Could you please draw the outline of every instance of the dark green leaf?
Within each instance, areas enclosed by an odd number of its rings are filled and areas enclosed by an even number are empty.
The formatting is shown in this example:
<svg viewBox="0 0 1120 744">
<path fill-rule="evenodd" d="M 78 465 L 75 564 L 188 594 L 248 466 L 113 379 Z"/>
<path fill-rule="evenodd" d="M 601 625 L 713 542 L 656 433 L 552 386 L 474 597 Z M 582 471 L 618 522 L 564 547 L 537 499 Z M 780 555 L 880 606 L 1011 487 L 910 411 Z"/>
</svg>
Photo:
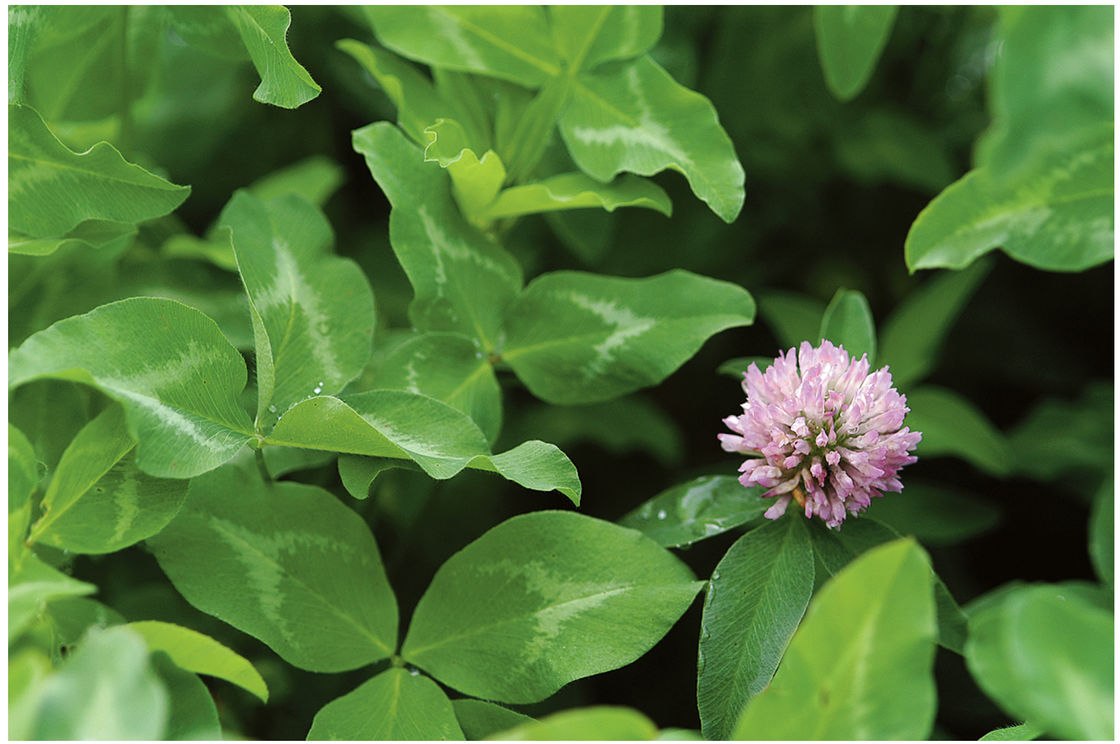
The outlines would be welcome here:
<svg viewBox="0 0 1120 744">
<path fill-rule="evenodd" d="M 442 566 L 418 604 L 401 653 L 406 660 L 426 670 L 442 682 L 466 694 L 504 702 L 523 703 L 541 700 L 572 680 L 615 669 L 636 659 L 658 641 L 684 612 L 701 586 L 683 563 L 640 533 L 572 512 L 538 511 L 505 521 L 454 555 Z"/>
<path fill-rule="evenodd" d="M 324 672 L 354 669 L 390 656 L 397 641 L 397 608 L 374 539 L 364 521 L 330 494 L 318 488 L 290 482 L 264 484 L 256 477 L 230 465 L 193 481 L 187 504 L 175 520 L 161 533 L 148 541 L 160 565 L 178 590 L 193 605 L 264 641 L 288 662 L 305 669 Z"/>
<path fill-rule="evenodd" d="M 541 740 L 546 741 L 565 740 L 569 741 L 652 740 L 656 738 L 657 726 L 640 712 L 629 708 L 610 706 L 594 706 L 563 711 L 549 715 L 538 721 L 523 724 L 515 728 L 490 737 L 495 740 Z"/>
<path fill-rule="evenodd" d="M 530 717 L 490 702 L 468 698 L 452 700 L 452 704 L 460 727 L 468 740 L 480 740 L 533 721 Z"/>
<path fill-rule="evenodd" d="M 823 313 L 818 339 L 827 339 L 837 345 L 841 345 L 855 360 L 866 354 L 870 368 L 875 369 L 876 340 L 874 323 L 868 302 L 862 293 L 854 290 L 839 289 Z"/>
<path fill-rule="evenodd" d="M 168 740 L 198 741 L 203 740 L 220 740 L 222 736 L 217 708 L 208 688 L 197 675 L 179 668 L 162 653 L 158 653 L 150 660 L 168 692 L 169 711 L 164 738 Z"/>
<path fill-rule="evenodd" d="M 820 320 L 826 309 L 825 304 L 810 296 L 784 291 L 767 291 L 759 295 L 759 312 L 777 339 L 781 350 L 799 346 L 803 341 L 812 341 L 819 337 Z"/>
<path fill-rule="evenodd" d="M 75 597 L 51 602 L 47 610 L 54 633 L 54 637 L 60 646 L 70 646 L 76 644 L 93 628 L 105 628 L 126 623 L 125 618 L 114 610 L 94 600 L 83 597 Z"/>
<path fill-rule="evenodd" d="M 384 457 L 367 457 L 351 455 L 341 455 L 338 459 L 338 469 L 340 478 L 347 491 L 355 498 L 365 500 L 369 495 L 370 489 L 373 483 L 382 472 L 392 469 L 405 469 L 420 470 L 419 466 L 410 461 Z"/>
<path fill-rule="evenodd" d="M 8 449 L 8 563 L 10 576 L 15 561 L 23 551 L 31 516 L 31 495 L 38 483 L 40 478 L 37 459 L 33 447 L 21 431 L 9 423 Z"/>
<path fill-rule="evenodd" d="M 946 388 L 925 385 L 909 392 L 906 397 L 910 409 L 905 422 L 914 431 L 920 431 L 923 435 L 915 453 L 920 457 L 956 456 L 966 460 L 987 473 L 998 476 L 1005 476 L 1013 472 L 1014 456 L 1006 438 L 986 417 L 979 409 L 958 394 Z"/>
<path fill-rule="evenodd" d="M 817 5 L 812 9 L 818 52 L 826 81 L 831 91 L 839 100 L 846 101 L 852 99 L 865 87 L 887 42 L 899 7 L 892 5 L 859 6 L 853 5 Z"/>
<path fill-rule="evenodd" d="M 1026 475 L 1039 480 L 1054 480 L 1080 473 L 1105 473 L 1113 467 L 1114 389 L 1112 381 L 1102 381 L 1088 384 L 1077 401 L 1068 401 L 1053 397 L 1041 400 L 1014 429 L 1009 437 L 1017 468 Z"/>
<path fill-rule="evenodd" d="M 239 34 L 261 78 L 261 82 L 252 95 L 255 100 L 285 108 L 294 109 L 318 96 L 321 90 L 304 67 L 294 59 L 288 47 L 286 37 L 291 22 L 289 10 L 282 6 L 247 5 L 243 6 L 214 7 L 214 11 L 226 13 Z"/>
<path fill-rule="evenodd" d="M 774 502 L 759 497 L 765 489 L 758 487 L 746 488 L 735 477 L 715 475 L 699 477 L 661 492 L 617 521 L 620 525 L 638 530 L 664 547 L 681 547 L 730 530 L 759 518 Z"/>
<path fill-rule="evenodd" d="M 448 740 L 463 739 L 451 702 L 436 683 L 423 675 L 413 674 L 402 668 L 394 667 L 379 674 L 349 693 L 328 703 L 316 715 L 307 740 Z"/>
<path fill-rule="evenodd" d="M 116 251 L 129 242 L 137 233 L 136 225 L 128 223 L 91 219 L 82 222 L 63 236 L 46 238 L 32 238 L 16 233 L 10 233 L 8 247 L 10 254 L 43 256 L 52 254 L 65 246 L 79 245 L 107 252 Z"/>
<path fill-rule="evenodd" d="M 794 515 L 787 519 L 769 522 L 741 537 L 728 551 L 713 572 L 705 600 L 699 645 L 697 699 L 704 737 L 716 740 L 729 739 L 743 706 L 767 687 L 809 603 L 814 581 L 813 549 L 802 517 Z"/>
<path fill-rule="evenodd" d="M 1095 497 L 1090 517 L 1089 532 L 1089 554 L 1095 570 L 1101 581 L 1111 587 L 1114 582 L 1114 553 L 1115 547 L 1114 524 L 1114 482 L 1112 477 L 1108 477 Z"/>
<path fill-rule="evenodd" d="M 316 206 L 321 208 L 337 190 L 344 180 L 344 172 L 340 165 L 324 156 L 314 155 L 281 169 L 272 172 L 254 182 L 248 189 L 254 196 L 266 202 L 288 194 L 297 194 Z"/>
<path fill-rule="evenodd" d="M 913 536 L 925 545 L 935 546 L 955 544 L 984 533 L 996 525 L 1001 520 L 1001 510 L 990 502 L 974 494 L 908 479 L 901 494 L 890 494 L 872 501 L 865 515 L 884 523 L 900 534 Z"/>
</svg>

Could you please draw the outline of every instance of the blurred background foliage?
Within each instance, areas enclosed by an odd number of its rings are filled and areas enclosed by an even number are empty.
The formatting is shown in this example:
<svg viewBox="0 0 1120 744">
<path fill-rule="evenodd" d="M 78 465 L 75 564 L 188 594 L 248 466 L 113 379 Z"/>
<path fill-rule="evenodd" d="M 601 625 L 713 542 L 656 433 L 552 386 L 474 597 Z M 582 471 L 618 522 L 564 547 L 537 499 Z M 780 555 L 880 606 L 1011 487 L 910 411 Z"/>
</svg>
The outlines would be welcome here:
<svg viewBox="0 0 1120 744">
<path fill-rule="evenodd" d="M 520 221 L 506 242 L 529 276 L 569 267 L 620 276 L 646 276 L 678 267 L 737 283 L 754 293 L 762 308 L 755 326 L 720 333 L 664 384 L 617 401 L 585 407 L 547 406 L 505 375 L 505 424 L 496 451 L 534 436 L 558 444 L 575 462 L 584 485 L 583 512 L 613 521 L 665 488 L 702 474 L 734 473 L 738 462 L 720 451 L 715 435 L 743 400 L 736 380 L 715 370 L 731 357 L 776 355 L 790 307 L 822 310 L 839 287 L 863 292 L 881 331 L 892 310 L 941 272 L 907 273 L 902 248 L 911 223 L 932 197 L 971 167 L 974 143 L 991 122 L 986 100 L 988 73 L 1002 51 L 992 34 L 997 12 L 985 7 L 904 7 L 866 89 L 844 104 L 829 93 L 818 59 L 811 7 L 667 7 L 664 36 L 652 54 L 677 80 L 711 98 L 748 174 L 746 207 L 729 226 L 693 197 L 679 174 L 661 174 L 656 180 L 674 199 L 671 219 L 646 210 L 587 211 Z M 411 289 L 388 244 L 389 205 L 351 145 L 350 131 L 377 120 L 395 120 L 395 108 L 356 63 L 333 45 L 340 38 L 374 39 L 355 9 L 297 5 L 287 39 L 324 93 L 294 111 L 264 106 L 249 97 L 257 82 L 253 67 L 190 47 L 170 29 L 128 55 L 129 64 L 89 65 L 114 80 L 91 81 L 32 100 L 65 143 L 79 151 L 106 137 L 128 158 L 193 191 L 173 215 L 144 225 L 136 239 L 101 246 L 66 245 L 50 256 L 9 258 L 9 345 L 55 321 L 122 297 L 151 294 L 179 298 L 215 318 L 238 348 L 251 349 L 251 333 L 237 275 L 196 257 L 189 235 L 204 237 L 232 192 L 298 163 L 313 171 L 340 253 L 358 261 L 374 286 L 380 331 L 406 328 Z M 1006 435 L 1011 459 L 999 477 L 956 458 L 925 458 L 905 471 L 939 507 L 926 516 L 897 505 L 909 495 L 887 496 L 882 518 L 924 540 L 939 574 L 962 604 L 1005 582 L 1093 579 L 1085 544 L 1091 502 L 1112 460 L 1114 289 L 1112 264 L 1075 274 L 1040 272 L 999 254 L 950 330 L 926 382 L 960 392 Z M 405 618 L 439 565 L 452 553 L 508 516 L 534 509 L 566 507 L 561 495 L 533 493 L 476 471 L 440 483 L 408 470 L 383 474 L 368 501 L 350 501 L 334 469 L 317 458 L 285 476 L 330 488 L 372 523 Z M 317 709 L 370 676 L 368 670 L 317 676 L 284 664 L 267 647 L 187 605 L 140 546 L 116 554 L 78 558 L 73 573 L 101 588 L 99 599 L 131 620 L 162 619 L 207 632 L 253 660 L 273 691 L 268 707 L 231 685 L 212 686 L 227 732 L 270 740 L 305 731 Z M 544 703 L 523 708 L 530 715 L 591 703 L 631 705 L 651 714 L 660 727 L 699 728 L 694 694 L 699 601 L 654 650 L 624 670 L 575 682 Z M 940 648 L 937 667 L 939 707 L 935 736 L 968 740 L 1008 722 L 971 680 L 960 657 Z M 59 453 L 74 432 L 103 405 L 94 393 L 59 383 L 39 382 L 21 388 L 11 402 L 11 419 L 35 442 L 37 418 L 54 416 L 46 451 Z M 62 44 L 95 56 L 134 41 L 123 29 L 90 21 L 88 38 L 36 39 L 30 90 L 51 90 L 52 64 Z M 704 578 L 738 535 L 728 532 L 681 554 Z M 115 103 L 83 95 L 123 81 L 133 101 L 127 122 Z M 157 9 L 136 7 L 129 28 L 156 21 Z"/>
</svg>

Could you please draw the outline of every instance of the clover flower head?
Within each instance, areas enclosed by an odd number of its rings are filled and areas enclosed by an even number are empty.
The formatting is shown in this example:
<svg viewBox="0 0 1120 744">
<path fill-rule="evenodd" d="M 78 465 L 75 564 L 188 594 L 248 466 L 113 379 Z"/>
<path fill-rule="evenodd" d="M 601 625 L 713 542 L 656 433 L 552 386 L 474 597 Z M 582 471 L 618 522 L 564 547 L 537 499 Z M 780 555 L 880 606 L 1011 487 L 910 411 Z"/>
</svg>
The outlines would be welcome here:
<svg viewBox="0 0 1120 744">
<path fill-rule="evenodd" d="M 782 516 L 793 499 L 804 509 L 805 517 L 819 516 L 831 529 L 839 526 L 848 514 L 857 514 L 885 492 L 901 492 L 898 469 L 918 459 L 908 453 L 920 442 L 922 434 L 902 425 L 908 410 L 905 397 L 894 388 L 887 367 L 870 373 L 866 355 L 856 361 L 843 349 L 826 340 L 815 348 L 807 342 L 780 355 L 763 374 L 753 362 L 745 373 L 743 385 L 747 397 L 742 414 L 723 419 L 734 434 L 718 434 L 724 451 L 749 455 L 740 468 L 742 485 L 768 487 L 763 496 L 778 499 L 764 514 L 769 520 Z"/>
</svg>

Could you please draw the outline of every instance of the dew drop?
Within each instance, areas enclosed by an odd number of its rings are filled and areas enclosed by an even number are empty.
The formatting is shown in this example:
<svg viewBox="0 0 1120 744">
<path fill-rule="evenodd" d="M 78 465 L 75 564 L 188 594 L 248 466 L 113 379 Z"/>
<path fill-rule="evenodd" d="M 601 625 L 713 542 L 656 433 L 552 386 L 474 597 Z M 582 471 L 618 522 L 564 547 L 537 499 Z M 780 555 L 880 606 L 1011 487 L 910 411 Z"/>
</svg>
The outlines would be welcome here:
<svg viewBox="0 0 1120 744">
<path fill-rule="evenodd" d="M 663 509 L 658 511 L 657 516 L 658 520 L 663 520 L 667 518 L 667 512 Z"/>
<path fill-rule="evenodd" d="M 277 408 L 274 404 L 268 406 L 268 411 L 272 413 L 276 413 L 277 412 Z"/>
<path fill-rule="evenodd" d="M 412 667 L 410 667 L 408 671 L 411 676 L 419 676 L 420 672 L 420 670 L 416 668 Z"/>
<path fill-rule="evenodd" d="M 714 571 L 711 577 L 711 581 L 718 581 L 720 577 L 720 575 L 718 571 Z"/>
</svg>

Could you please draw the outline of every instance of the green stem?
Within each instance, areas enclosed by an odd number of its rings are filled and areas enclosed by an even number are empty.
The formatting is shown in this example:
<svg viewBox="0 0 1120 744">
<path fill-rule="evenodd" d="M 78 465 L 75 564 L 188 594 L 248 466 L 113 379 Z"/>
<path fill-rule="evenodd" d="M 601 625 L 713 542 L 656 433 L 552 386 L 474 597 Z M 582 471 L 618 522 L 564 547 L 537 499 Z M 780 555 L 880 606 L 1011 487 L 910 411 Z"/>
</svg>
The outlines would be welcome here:
<svg viewBox="0 0 1120 744">
<path fill-rule="evenodd" d="M 268 470 L 263 454 L 263 449 L 256 449 L 254 453 L 257 466 L 263 480 L 266 484 L 272 482 L 272 478 Z"/>
</svg>

